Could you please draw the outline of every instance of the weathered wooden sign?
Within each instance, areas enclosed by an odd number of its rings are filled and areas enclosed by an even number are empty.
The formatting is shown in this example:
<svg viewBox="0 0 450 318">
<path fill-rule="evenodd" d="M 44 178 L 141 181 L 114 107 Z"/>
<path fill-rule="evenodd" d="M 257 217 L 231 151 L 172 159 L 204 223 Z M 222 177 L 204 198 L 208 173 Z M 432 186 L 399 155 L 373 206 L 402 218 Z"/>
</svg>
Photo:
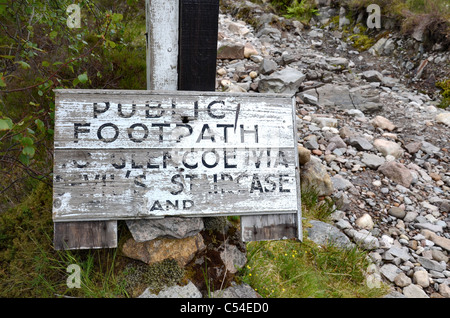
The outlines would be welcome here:
<svg viewBox="0 0 450 318">
<path fill-rule="evenodd" d="M 56 99 L 54 185 L 53 220 L 59 222 L 155 218 L 167 216 L 199 216 L 250 215 L 300 213 L 300 197 L 295 114 L 292 96 L 264 94 L 236 94 L 215 92 L 79 90 L 55 90 Z"/>
</svg>

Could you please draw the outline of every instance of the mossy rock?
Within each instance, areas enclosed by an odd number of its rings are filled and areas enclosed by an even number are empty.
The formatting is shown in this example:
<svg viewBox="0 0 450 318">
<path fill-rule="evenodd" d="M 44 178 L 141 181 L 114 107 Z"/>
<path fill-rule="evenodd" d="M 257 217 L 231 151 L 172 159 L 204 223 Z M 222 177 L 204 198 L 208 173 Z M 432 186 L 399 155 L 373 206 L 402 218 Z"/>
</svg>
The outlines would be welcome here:
<svg viewBox="0 0 450 318">
<path fill-rule="evenodd" d="M 150 265 L 145 264 L 141 262 L 135 261 L 130 262 L 125 268 L 124 271 L 125 287 L 131 297 L 138 297 L 144 290 L 148 288 L 156 293 L 166 286 L 171 286 L 176 284 L 185 282 L 185 271 L 174 259 L 166 259 L 164 261 Z"/>
</svg>

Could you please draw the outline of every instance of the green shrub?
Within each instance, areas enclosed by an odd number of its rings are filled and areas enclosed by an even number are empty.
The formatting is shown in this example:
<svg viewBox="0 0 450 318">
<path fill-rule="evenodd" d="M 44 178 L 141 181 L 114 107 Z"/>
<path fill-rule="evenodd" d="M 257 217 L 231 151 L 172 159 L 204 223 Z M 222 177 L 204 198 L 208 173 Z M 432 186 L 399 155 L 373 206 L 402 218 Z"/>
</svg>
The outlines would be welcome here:
<svg viewBox="0 0 450 318">
<path fill-rule="evenodd" d="M 318 14 L 317 6 L 314 0 L 273 0 L 269 2 L 275 9 L 278 12 L 282 15 L 287 18 L 293 18 L 305 23 L 308 23 L 310 19 L 314 16 Z"/>
</svg>

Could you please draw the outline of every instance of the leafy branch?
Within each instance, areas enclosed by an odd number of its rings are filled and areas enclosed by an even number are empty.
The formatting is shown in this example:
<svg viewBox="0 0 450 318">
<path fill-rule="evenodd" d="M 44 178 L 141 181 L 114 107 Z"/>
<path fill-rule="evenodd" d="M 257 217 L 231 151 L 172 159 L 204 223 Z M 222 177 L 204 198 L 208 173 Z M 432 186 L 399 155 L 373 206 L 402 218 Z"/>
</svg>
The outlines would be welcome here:
<svg viewBox="0 0 450 318">
<path fill-rule="evenodd" d="M 104 34 L 101 35 L 100 38 L 95 45 L 91 47 L 88 51 L 76 57 L 65 63 L 64 63 L 54 72 L 46 79 L 36 84 L 26 87 L 7 90 L 1 90 L 0 92 L 3 93 L 9 93 L 14 92 L 23 91 L 35 88 L 39 86 L 43 85 L 48 82 L 52 79 L 57 75 L 59 74 L 60 70 L 77 61 L 89 55 L 95 48 L 99 46 L 106 40 L 105 36 L 107 33 L 112 19 L 109 19 L 108 23 L 105 30 Z"/>
</svg>

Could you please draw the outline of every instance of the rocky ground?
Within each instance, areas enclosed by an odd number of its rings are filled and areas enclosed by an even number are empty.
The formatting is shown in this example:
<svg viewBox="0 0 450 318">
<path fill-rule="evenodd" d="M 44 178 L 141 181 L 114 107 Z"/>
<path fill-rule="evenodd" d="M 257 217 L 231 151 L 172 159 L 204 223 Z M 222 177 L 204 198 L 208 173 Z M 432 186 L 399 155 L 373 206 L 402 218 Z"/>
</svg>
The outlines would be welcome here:
<svg viewBox="0 0 450 318">
<path fill-rule="evenodd" d="M 219 20 L 219 34 L 216 90 L 233 92 L 286 93 L 295 95 L 297 106 L 299 149 L 302 186 L 315 186 L 322 196 L 330 196 L 335 200 L 337 209 L 332 216 L 334 225 L 312 220 L 307 236 L 321 245 L 330 240 L 345 247 L 357 244 L 369 251 L 373 264 L 367 271 L 368 282 L 375 287 L 381 280 L 393 286 L 389 297 L 417 297 L 450 298 L 450 174 L 449 165 L 450 111 L 438 108 L 439 100 L 434 81 L 450 78 L 450 52 L 442 51 L 439 43 L 435 43 L 426 49 L 419 33 L 413 38 L 406 38 L 385 29 L 380 31 L 376 41 L 366 50 L 360 52 L 347 40 L 350 35 L 362 36 L 361 25 L 346 25 L 352 32 L 345 34 L 339 27 L 339 9 L 322 6 L 319 15 L 308 27 L 295 20 L 284 19 L 249 1 L 229 1 L 223 0 Z M 211 288 L 221 292 L 213 297 L 259 297 L 250 287 L 245 285 L 222 288 L 230 285 L 236 268 L 246 264 L 245 249 L 236 232 L 219 218 L 180 220 L 175 218 L 171 221 L 166 218 L 162 221 L 126 222 L 133 235 L 122 247 L 124 255 L 149 263 L 168 258 L 175 258 L 193 273 L 188 284 L 164 289 L 156 296 L 148 289 L 139 297 L 206 297 L 205 275 L 219 283 Z M 206 266 L 206 258 L 218 266 Z"/>
<path fill-rule="evenodd" d="M 298 120 L 299 150 L 302 163 L 302 184 L 315 185 L 322 194 L 336 199 L 338 209 L 333 215 L 335 226 L 312 226 L 310 237 L 324 238 L 313 231 L 325 231 L 351 244 L 357 243 L 369 250 L 375 266 L 370 270 L 375 280 L 380 279 L 393 285 L 392 297 L 450 297 L 450 172 L 449 168 L 450 132 L 450 112 L 437 107 L 439 98 L 434 85 L 435 81 L 450 76 L 450 52 L 441 51 L 438 43 L 427 51 L 418 39 L 404 37 L 388 32 L 368 50 L 360 52 L 347 41 L 338 25 L 329 22 L 336 10 L 325 6 L 320 10 L 323 14 L 309 28 L 296 21 L 281 18 L 250 2 L 238 1 L 227 7 L 220 16 L 219 39 L 219 55 L 217 71 L 217 90 L 229 91 L 291 93 L 296 95 Z"/>
</svg>

